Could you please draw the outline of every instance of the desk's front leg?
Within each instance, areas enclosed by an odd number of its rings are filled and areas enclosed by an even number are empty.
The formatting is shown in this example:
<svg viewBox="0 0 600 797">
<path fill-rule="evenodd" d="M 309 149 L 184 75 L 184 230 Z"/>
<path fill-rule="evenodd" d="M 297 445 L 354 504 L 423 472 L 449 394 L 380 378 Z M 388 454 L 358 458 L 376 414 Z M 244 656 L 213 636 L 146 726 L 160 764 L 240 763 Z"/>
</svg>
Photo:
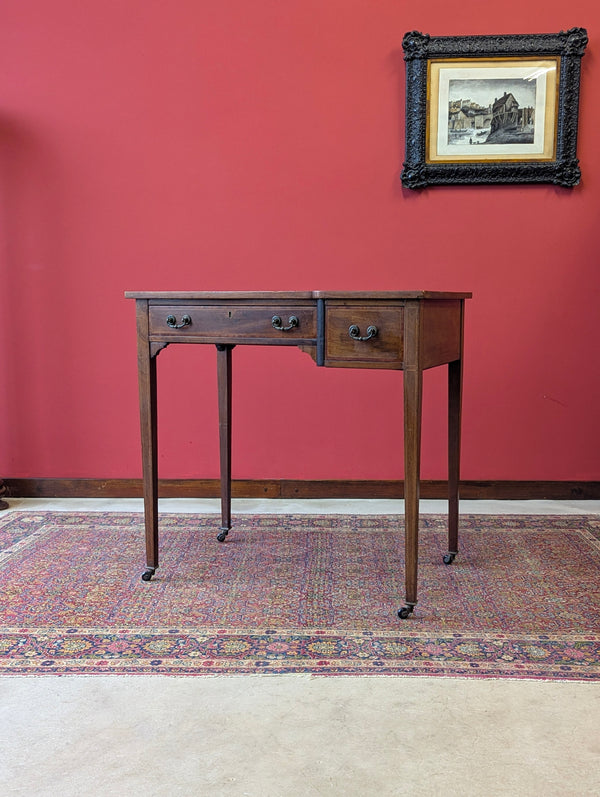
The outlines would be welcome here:
<svg viewBox="0 0 600 797">
<path fill-rule="evenodd" d="M 231 429 L 232 395 L 232 345 L 217 345 L 217 362 L 219 425 L 220 455 L 221 509 L 221 530 L 217 537 L 217 541 L 224 542 L 231 527 L 231 442 L 232 438 Z"/>
<path fill-rule="evenodd" d="M 405 511 L 405 571 L 406 599 L 405 606 L 398 611 L 399 618 L 406 618 L 412 613 L 417 602 L 418 540 L 421 436 L 422 398 L 423 376 L 422 371 L 419 367 L 404 370 L 404 460 L 405 464 L 404 487 Z"/>
<path fill-rule="evenodd" d="M 143 313 L 138 310 L 138 370 L 141 436 L 146 550 L 146 568 L 142 576 L 143 581 L 150 581 L 159 563 L 158 520 L 158 477 L 157 454 L 157 405 L 156 352 L 152 351 L 142 327 L 144 323 Z"/>
</svg>

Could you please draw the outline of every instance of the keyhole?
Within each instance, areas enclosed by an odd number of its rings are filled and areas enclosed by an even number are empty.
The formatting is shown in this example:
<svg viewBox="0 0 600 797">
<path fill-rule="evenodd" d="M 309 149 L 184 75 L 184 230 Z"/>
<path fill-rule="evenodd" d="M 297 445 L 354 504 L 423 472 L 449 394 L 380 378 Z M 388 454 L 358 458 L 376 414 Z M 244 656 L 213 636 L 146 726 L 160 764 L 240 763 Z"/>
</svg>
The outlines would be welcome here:
<svg viewBox="0 0 600 797">
<path fill-rule="evenodd" d="M 232 313 L 233 312 L 229 311 L 228 316 L 230 318 L 232 317 Z"/>
</svg>

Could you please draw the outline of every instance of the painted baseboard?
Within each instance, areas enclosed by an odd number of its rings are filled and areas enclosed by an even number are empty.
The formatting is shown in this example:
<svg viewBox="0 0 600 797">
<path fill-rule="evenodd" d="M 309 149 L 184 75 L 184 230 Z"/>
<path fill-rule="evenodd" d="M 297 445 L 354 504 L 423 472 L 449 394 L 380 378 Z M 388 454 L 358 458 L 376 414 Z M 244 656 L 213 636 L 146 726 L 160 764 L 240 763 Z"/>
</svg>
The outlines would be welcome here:
<svg viewBox="0 0 600 797">
<path fill-rule="evenodd" d="M 233 480 L 232 495 L 238 498 L 278 498 L 282 499 L 337 498 L 403 498 L 403 481 L 350 480 L 323 480 L 319 481 L 297 480 Z M 475 500 L 600 500 L 600 481 L 470 481 L 461 481 L 460 490 L 461 498 Z M 14 479 L 4 479 L 6 497 L 117 498 L 142 496 L 142 480 L 137 479 Z M 211 498 L 220 496 L 220 485 L 217 479 L 192 479 L 172 480 L 166 479 L 159 482 L 160 497 Z M 422 480 L 421 485 L 421 498 L 442 499 L 447 497 L 447 482 L 443 480 Z"/>
</svg>

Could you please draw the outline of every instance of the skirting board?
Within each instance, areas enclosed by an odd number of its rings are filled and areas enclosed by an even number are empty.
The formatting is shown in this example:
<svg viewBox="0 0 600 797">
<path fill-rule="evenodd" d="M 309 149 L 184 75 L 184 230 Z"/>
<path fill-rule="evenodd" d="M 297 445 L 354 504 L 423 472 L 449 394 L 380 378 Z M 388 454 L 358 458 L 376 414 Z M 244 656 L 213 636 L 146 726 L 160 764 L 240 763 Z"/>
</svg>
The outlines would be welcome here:
<svg viewBox="0 0 600 797">
<path fill-rule="evenodd" d="M 268 498 L 291 499 L 330 498 L 379 498 L 386 499 L 403 498 L 403 481 L 345 480 L 233 480 L 232 485 L 233 498 Z M 479 500 L 600 500 L 600 481 L 460 481 L 460 495 L 462 499 Z M 5 497 L 117 498 L 142 496 L 142 479 L 17 479 L 4 478 Z M 159 480 L 159 496 L 167 498 L 213 498 L 220 496 L 220 485 L 217 479 L 190 479 L 172 480 Z M 422 480 L 420 494 L 424 499 L 443 499 L 447 497 L 447 481 Z"/>
</svg>

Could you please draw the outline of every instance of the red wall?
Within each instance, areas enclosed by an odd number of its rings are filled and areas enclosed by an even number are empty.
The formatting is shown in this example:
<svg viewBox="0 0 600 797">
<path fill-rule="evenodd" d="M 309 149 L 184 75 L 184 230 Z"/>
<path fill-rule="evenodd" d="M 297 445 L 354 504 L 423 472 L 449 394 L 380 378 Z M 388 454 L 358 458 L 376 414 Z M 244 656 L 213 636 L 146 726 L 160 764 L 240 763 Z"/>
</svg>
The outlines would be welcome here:
<svg viewBox="0 0 600 797">
<path fill-rule="evenodd" d="M 0 477 L 134 477 L 140 475 L 134 309 L 123 290 L 200 289 L 472 289 L 466 322 L 463 476 L 468 479 L 600 479 L 598 447 L 600 270 L 597 256 L 600 200 L 599 6 L 595 0 L 487 3 L 464 0 L 457 6 L 442 0 L 419 3 L 396 0 L 179 0 L 176 4 L 152 0 L 3 0 L 0 30 Z M 574 190 L 543 186 L 431 188 L 421 192 L 403 191 L 399 179 L 404 152 L 404 65 L 400 41 L 413 28 L 437 35 L 554 31 L 585 26 L 591 39 L 583 61 L 579 149 L 583 180 Z M 296 349 L 235 349 L 235 478 L 396 478 L 402 475 L 401 373 L 317 369 L 310 358 Z M 217 476 L 215 351 L 207 347 L 171 347 L 159 355 L 162 477 Z M 445 477 L 445 372 L 441 369 L 426 374 L 423 477 Z"/>
</svg>

